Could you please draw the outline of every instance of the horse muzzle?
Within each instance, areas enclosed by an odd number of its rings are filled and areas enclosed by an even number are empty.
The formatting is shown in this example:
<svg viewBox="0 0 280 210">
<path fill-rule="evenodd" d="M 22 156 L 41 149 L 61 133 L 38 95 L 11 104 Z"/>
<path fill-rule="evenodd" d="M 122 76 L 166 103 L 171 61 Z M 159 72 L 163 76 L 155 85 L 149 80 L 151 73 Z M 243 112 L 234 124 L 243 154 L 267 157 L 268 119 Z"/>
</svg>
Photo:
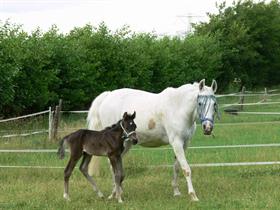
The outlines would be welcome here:
<svg viewBox="0 0 280 210">
<path fill-rule="evenodd" d="M 211 135 L 213 128 L 213 124 L 210 122 L 206 121 L 206 122 L 202 124 L 203 130 L 204 135 Z"/>
</svg>

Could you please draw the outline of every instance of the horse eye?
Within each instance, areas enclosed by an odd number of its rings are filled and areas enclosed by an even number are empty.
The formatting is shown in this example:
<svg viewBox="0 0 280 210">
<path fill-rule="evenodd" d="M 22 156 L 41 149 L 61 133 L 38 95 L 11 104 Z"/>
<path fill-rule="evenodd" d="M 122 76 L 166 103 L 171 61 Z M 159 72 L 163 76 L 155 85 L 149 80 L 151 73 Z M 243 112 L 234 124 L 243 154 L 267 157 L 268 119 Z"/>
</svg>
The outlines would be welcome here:
<svg viewBox="0 0 280 210">
<path fill-rule="evenodd" d="M 203 104 L 200 102 L 197 104 L 200 106 Z"/>
<path fill-rule="evenodd" d="M 131 125 L 134 123 L 130 122 L 130 126 Z"/>
</svg>

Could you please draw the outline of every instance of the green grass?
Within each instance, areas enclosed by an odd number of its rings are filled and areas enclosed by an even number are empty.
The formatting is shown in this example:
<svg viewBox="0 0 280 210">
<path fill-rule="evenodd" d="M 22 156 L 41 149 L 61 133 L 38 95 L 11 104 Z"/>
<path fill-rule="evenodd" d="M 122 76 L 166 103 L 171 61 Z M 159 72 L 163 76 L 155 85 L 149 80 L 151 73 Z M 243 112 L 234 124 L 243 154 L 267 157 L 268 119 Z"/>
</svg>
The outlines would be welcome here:
<svg viewBox="0 0 280 210">
<path fill-rule="evenodd" d="M 0 209 L 106 209 L 221 209 L 279 209 L 280 199 L 279 183 L 280 166 L 246 166 L 224 167 L 192 168 L 192 176 L 194 187 L 200 200 L 198 203 L 191 202 L 187 192 L 185 180 L 181 173 L 179 182 L 182 196 L 174 198 L 171 185 L 172 173 L 172 168 L 162 167 L 146 167 L 150 165 L 155 166 L 174 163 L 174 155 L 172 150 L 151 149 L 135 146 L 135 150 L 131 150 L 124 159 L 124 164 L 126 175 L 124 186 L 124 204 L 118 204 L 116 200 L 99 199 L 93 191 L 88 182 L 76 168 L 70 182 L 70 193 L 71 201 L 67 202 L 62 198 L 63 190 L 63 169 L 36 169 L 0 168 Z M 214 130 L 215 137 L 203 135 L 199 125 L 189 146 L 233 145 L 242 144 L 257 144 L 280 143 L 280 116 L 252 115 L 243 115 L 231 116 L 223 113 L 221 121 L 217 121 Z M 255 148 L 192 149 L 187 149 L 187 158 L 190 164 L 200 163 L 280 161 L 280 147 L 257 147 Z M 56 166 L 65 167 L 68 160 L 68 156 L 63 160 L 59 160 L 55 153 L 0 153 L 0 165 L 39 166 Z M 5 139 L 0 139 L 0 149 L 57 149 L 57 142 L 49 142 L 46 134 Z M 77 115 L 69 114 L 62 116 L 62 123 L 60 124 L 61 136 L 78 128 L 86 126 L 85 121 L 86 115 Z M 34 123 L 31 119 L 23 128 L 21 123 L 0 124 L 0 130 L 10 129 L 10 132 L 32 129 L 47 128 L 46 117 L 36 119 Z M 102 164 L 102 177 L 96 177 L 96 182 L 107 197 L 111 191 L 111 177 L 107 161 L 103 157 Z M 244 111 L 258 111 L 279 112 L 280 104 L 246 107 Z M 219 98 L 219 104 L 238 102 L 238 98 Z M 249 97 L 245 102 L 254 102 L 259 101 L 260 97 Z M 249 124 L 245 122 L 272 122 L 265 124 Z M 279 101 L 279 97 L 273 97 L 273 101 Z M 245 124 L 232 124 L 243 122 Z M 171 148 L 167 146 L 163 148 Z"/>
<path fill-rule="evenodd" d="M 280 192 L 277 187 L 280 183 L 280 167 L 276 166 L 261 166 L 259 167 L 249 167 L 193 168 L 193 182 L 198 195 L 201 201 L 197 203 L 191 202 L 188 196 L 184 180 L 181 175 L 180 182 L 182 196 L 174 198 L 172 195 L 172 188 L 170 184 L 171 173 L 171 169 L 164 168 L 160 168 L 145 170 L 138 170 L 131 174 L 128 170 L 124 185 L 124 204 L 118 204 L 115 200 L 99 199 L 93 191 L 88 183 L 76 169 L 74 172 L 70 184 L 70 190 L 71 202 L 66 202 L 62 197 L 63 192 L 62 169 L 47 170 L 37 169 L 33 170 L 25 169 L 0 169 L 1 177 L 0 209 L 5 209 L 152 209 L 259 209 L 278 209 Z M 111 181 L 110 177 L 96 179 L 98 185 L 105 195 L 109 195 L 111 190 Z"/>
</svg>

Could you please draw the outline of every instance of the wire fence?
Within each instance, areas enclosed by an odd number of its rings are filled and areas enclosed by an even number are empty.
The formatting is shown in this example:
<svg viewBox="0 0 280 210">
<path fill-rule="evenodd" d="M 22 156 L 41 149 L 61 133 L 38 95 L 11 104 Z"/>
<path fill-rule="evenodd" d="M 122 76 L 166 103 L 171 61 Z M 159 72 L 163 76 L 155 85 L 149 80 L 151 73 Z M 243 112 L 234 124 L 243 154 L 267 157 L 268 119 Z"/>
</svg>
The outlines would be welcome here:
<svg viewBox="0 0 280 210">
<path fill-rule="evenodd" d="M 24 120 L 29 118 L 36 117 L 43 115 L 48 114 L 48 123 L 47 127 L 43 128 L 33 129 L 4 129 L 0 127 L 0 138 L 24 137 L 35 135 L 49 134 L 49 139 L 53 138 L 52 137 L 53 124 L 53 120 L 54 110 L 53 112 L 50 107 L 49 110 L 44 111 L 26 115 L 22 116 L 5 119 L 0 120 L 0 124 L 15 121 Z M 219 95 L 215 95 L 219 98 L 228 97 L 250 97 L 259 96 L 267 98 L 269 97 L 280 96 L 280 93 L 273 93 L 280 90 L 278 89 L 272 89 L 274 90 L 269 90 L 261 92 L 257 92 L 253 93 L 249 91 L 244 91 L 247 93 L 239 93 L 241 92 Z M 242 104 L 238 102 L 234 103 L 230 103 L 220 104 L 221 109 L 230 107 L 253 106 L 276 105 L 280 104 L 280 101 L 276 101 L 268 102 L 262 100 L 257 102 L 251 103 L 242 103 Z M 238 114 L 245 115 L 271 115 L 273 116 L 280 115 L 280 112 L 272 112 L 264 111 L 260 112 L 252 111 L 241 111 L 237 109 L 227 113 L 232 113 L 238 115 Z M 64 128 L 59 128 L 57 132 L 60 133 L 65 133 L 70 132 L 79 127 L 77 126 L 70 128 L 65 124 Z M 66 114 L 87 114 L 89 110 L 78 110 L 74 111 L 60 111 L 61 113 Z M 238 123 L 218 123 L 215 125 L 241 125 Z M 241 124 L 256 124 L 260 124 L 260 122 L 242 122 Z M 276 123 L 279 121 L 273 121 L 271 122 L 263 122 L 266 123 Z M 14 131 L 15 133 L 11 133 Z"/>
<path fill-rule="evenodd" d="M 44 129 L 37 129 L 15 128 L 3 129 L 1 126 L 0 134 L 0 138 L 4 138 L 9 139 L 15 137 L 25 137 L 37 135 L 46 135 L 50 136 L 53 124 L 53 117 L 54 113 L 51 109 L 23 116 L 0 120 L 0 124 L 22 121 L 23 125 L 28 118 L 31 122 L 34 117 L 45 116 L 47 122 Z M 264 105 L 262 106 L 276 105 L 280 104 L 280 101 L 269 101 L 268 99 L 272 97 L 280 96 L 280 93 L 273 93 L 280 90 L 276 89 L 262 92 L 253 92 L 247 91 L 244 93 L 236 93 L 217 95 L 217 98 L 236 97 L 240 98 L 241 97 L 261 98 L 261 101 L 240 104 L 240 102 L 232 103 L 226 103 L 220 104 L 220 108 L 246 106 L 250 107 Z M 228 145 L 200 146 L 196 146 L 188 147 L 188 149 L 195 150 L 212 149 L 210 150 L 223 149 L 253 148 L 262 148 L 271 147 L 276 148 L 280 147 L 280 143 L 271 143 L 269 144 L 250 144 Z M 268 161 L 264 162 L 247 162 L 205 163 L 189 164 L 193 167 L 221 167 L 244 166 L 269 165 L 280 165 L 280 161 Z M 0 154 L 3 153 L 56 153 L 57 149 L 1 149 Z M 280 120 L 275 121 L 257 122 L 232 122 L 216 123 L 215 126 L 226 126 L 259 125 L 276 123 L 280 123 Z M 60 166 L 20 165 L 0 165 L 0 168 L 14 168 L 37 169 L 60 169 L 65 167 Z M 280 112 L 264 111 L 238 111 L 234 114 L 249 115 L 264 115 L 275 116 L 280 115 Z M 155 151 L 172 150 L 171 146 L 162 148 L 133 148 L 132 151 Z M 70 132 L 79 128 L 79 126 L 73 125 L 75 126 L 64 125 L 64 128 L 59 128 L 58 133 L 65 133 Z M 87 114 L 88 110 L 78 110 L 76 111 L 61 111 L 62 114 Z M 173 165 L 166 164 L 160 165 L 147 165 L 148 168 L 167 167 L 173 167 Z M 36 120 L 35 124 L 38 124 Z"/>
</svg>

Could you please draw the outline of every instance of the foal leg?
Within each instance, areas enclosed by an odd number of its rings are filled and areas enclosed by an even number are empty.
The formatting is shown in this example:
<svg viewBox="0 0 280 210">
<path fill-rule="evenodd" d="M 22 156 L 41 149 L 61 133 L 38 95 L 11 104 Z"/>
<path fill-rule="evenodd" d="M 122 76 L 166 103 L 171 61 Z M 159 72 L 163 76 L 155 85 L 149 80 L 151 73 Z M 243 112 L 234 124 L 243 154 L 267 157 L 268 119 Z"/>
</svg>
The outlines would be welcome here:
<svg viewBox="0 0 280 210">
<path fill-rule="evenodd" d="M 113 188 L 112 193 L 108 198 L 108 199 L 112 199 L 116 194 L 116 190 L 115 177 L 113 169 L 111 164 L 110 167 L 112 175 Z M 121 155 L 122 158 L 128 151 L 129 151 L 132 146 L 132 145 L 131 141 L 126 141 L 124 144 L 124 150 Z M 122 189 L 121 187 L 121 191 L 122 193 Z M 109 160 L 110 162 L 110 159 Z"/>
<path fill-rule="evenodd" d="M 76 164 L 80 157 L 78 158 L 71 157 L 64 171 L 64 193 L 63 197 L 67 200 L 70 200 L 69 195 L 69 179 Z"/>
<path fill-rule="evenodd" d="M 124 179 L 125 176 L 124 173 L 122 162 L 122 157 L 119 157 L 117 161 L 117 170 L 119 170 L 119 190 L 118 188 L 119 196 L 116 191 L 116 197 L 119 201 L 119 197 L 121 200 L 121 196 L 123 192 L 122 187 L 122 183 Z"/>
<path fill-rule="evenodd" d="M 97 192 L 98 195 L 101 199 L 103 196 L 102 192 L 98 189 L 98 188 L 95 182 L 92 177 L 88 174 L 88 166 L 90 162 L 92 156 L 84 152 L 83 155 L 83 159 L 79 169 L 86 178 L 91 184 L 95 192 Z"/>
<path fill-rule="evenodd" d="M 172 184 L 174 192 L 174 196 L 180 196 L 181 194 L 178 187 L 178 180 L 177 180 L 178 178 L 179 168 L 180 170 L 179 166 L 180 168 L 179 162 L 176 158 L 175 156 L 175 161 L 173 167 L 173 175 L 174 173 L 173 177 Z"/>
<path fill-rule="evenodd" d="M 115 188 L 114 190 L 113 188 L 113 193 L 115 189 L 116 196 L 117 199 L 119 203 L 121 203 L 123 202 L 121 196 L 122 192 L 121 185 L 124 178 L 124 176 L 122 164 L 122 160 L 120 156 L 116 157 L 112 156 L 111 158 L 110 156 L 110 160 L 115 176 Z"/>
<path fill-rule="evenodd" d="M 191 198 L 193 201 L 197 201 L 199 200 L 197 197 L 192 184 L 191 175 L 191 170 L 189 165 L 186 159 L 184 151 L 183 140 L 179 138 L 175 138 L 171 145 L 173 145 L 172 146 L 177 159 L 183 171 L 183 173 L 186 179 L 188 187 L 188 192 L 191 197 Z"/>
<path fill-rule="evenodd" d="M 110 164 L 110 169 L 112 177 L 112 182 L 113 188 L 112 192 L 110 196 L 108 196 L 108 199 L 112 199 L 116 194 L 116 189 L 115 178 L 115 174 L 114 170 L 112 166 L 112 164 Z M 109 161 L 110 163 L 110 159 L 108 159 Z"/>
<path fill-rule="evenodd" d="M 115 173 L 112 167 L 112 165 L 110 165 L 111 172 L 112 174 L 113 188 L 112 192 L 110 196 L 108 196 L 108 199 L 112 199 L 114 197 L 118 198 L 116 196 L 116 188 L 115 177 Z M 122 186 L 120 186 L 120 191 L 122 194 Z"/>
<path fill-rule="evenodd" d="M 110 167 L 112 175 L 113 189 L 111 195 L 107 198 L 109 199 L 111 199 L 116 195 L 116 191 L 115 178 L 114 172 L 111 164 Z M 129 141 L 130 142 L 125 142 L 125 146 L 124 146 L 125 148 L 121 155 L 122 158 L 127 152 L 128 152 L 132 145 L 133 144 Z M 110 162 L 110 159 L 109 160 Z"/>
</svg>

